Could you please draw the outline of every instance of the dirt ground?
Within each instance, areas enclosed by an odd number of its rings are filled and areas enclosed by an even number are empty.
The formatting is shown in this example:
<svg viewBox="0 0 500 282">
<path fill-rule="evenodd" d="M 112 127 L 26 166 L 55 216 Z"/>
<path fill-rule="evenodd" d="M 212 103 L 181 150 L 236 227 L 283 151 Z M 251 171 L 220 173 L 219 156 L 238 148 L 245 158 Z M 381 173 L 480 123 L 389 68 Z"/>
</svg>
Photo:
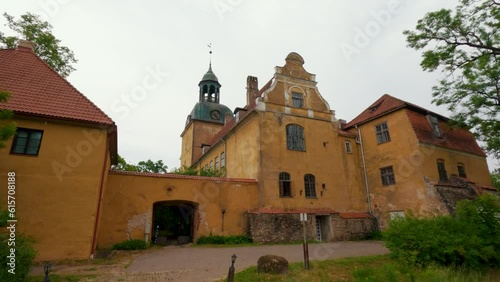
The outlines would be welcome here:
<svg viewBox="0 0 500 282">
<path fill-rule="evenodd" d="M 187 245 L 183 246 L 156 247 L 143 251 L 121 252 L 114 253 L 111 259 L 80 262 L 54 264 L 51 274 L 67 274 L 90 275 L 87 281 L 165 281 L 175 282 L 180 281 L 217 281 L 227 276 L 228 269 L 231 264 L 231 256 L 235 253 L 237 257 L 235 265 L 236 271 L 240 271 L 256 264 L 260 256 L 269 254 L 283 256 L 291 263 L 303 261 L 302 245 L 276 245 L 233 247 L 205 247 Z M 375 255 L 389 253 L 381 241 L 347 241 L 341 242 L 314 244 L 309 244 L 309 254 L 310 260 L 321 260 L 359 256 Z M 37 266 L 32 271 L 33 275 L 43 275 L 43 266 Z"/>
</svg>

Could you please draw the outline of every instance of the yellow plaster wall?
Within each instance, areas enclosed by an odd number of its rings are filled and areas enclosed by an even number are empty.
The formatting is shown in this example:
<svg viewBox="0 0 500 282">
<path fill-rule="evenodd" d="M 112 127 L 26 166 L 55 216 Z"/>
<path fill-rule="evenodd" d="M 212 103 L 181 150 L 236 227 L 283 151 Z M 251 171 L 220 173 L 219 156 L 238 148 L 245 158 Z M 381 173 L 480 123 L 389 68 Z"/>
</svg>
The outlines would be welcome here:
<svg viewBox="0 0 500 282">
<path fill-rule="evenodd" d="M 328 208 L 343 211 L 366 211 L 367 207 L 364 198 L 364 193 L 362 189 L 358 150 L 355 145 L 354 139 L 349 138 L 354 152 L 346 154 L 344 142 L 346 138 L 338 135 L 337 124 L 328 121 L 270 112 L 260 114 L 261 136 L 262 175 L 260 179 L 261 183 L 261 207 L 278 207 L 291 209 L 296 208 Z M 306 152 L 288 150 L 286 146 L 286 124 L 298 124 L 304 128 Z M 282 198 L 279 194 L 279 173 L 284 171 L 290 173 L 292 184 L 292 198 Z M 304 175 L 310 173 L 316 177 L 316 189 L 317 199 L 305 198 L 304 183 Z M 325 189 L 321 188 L 325 183 Z"/>
<path fill-rule="evenodd" d="M 144 239 L 147 222 L 151 223 L 152 217 L 153 203 L 167 201 L 182 201 L 193 202 L 197 207 L 195 214 L 194 239 L 211 234 L 216 235 L 230 235 L 243 234 L 246 230 L 246 219 L 245 212 L 255 207 L 257 200 L 257 184 L 253 182 L 235 182 L 213 178 L 199 180 L 184 176 L 146 176 L 124 175 L 109 173 L 104 199 L 102 221 L 100 225 L 98 243 L 100 247 L 106 247 L 130 238 L 135 239 Z M 224 227 L 224 233 L 222 233 L 222 209 L 226 209 Z"/>
<path fill-rule="evenodd" d="M 464 165 L 467 178 L 478 185 L 491 186 L 491 179 L 486 159 L 485 157 L 475 155 L 441 147 L 420 143 L 420 149 L 423 155 L 430 156 L 425 158 L 422 165 L 423 169 L 423 174 L 435 183 L 439 180 L 439 175 L 437 167 L 437 160 L 440 159 L 444 160 L 448 178 L 452 176 L 458 176 L 458 163 L 462 163 Z"/>
<path fill-rule="evenodd" d="M 38 156 L 12 155 L 10 151 L 12 144 L 12 139 L 6 143 L 6 148 L 0 149 L 0 183 L 7 183 L 7 173 L 11 171 L 16 172 L 16 212 L 18 219 L 16 231 L 34 237 L 36 241 L 35 246 L 38 251 L 37 261 L 64 259 L 86 259 L 90 256 L 95 219 L 98 195 L 104 162 L 107 133 L 103 130 L 88 128 L 72 124 L 65 124 L 57 123 L 51 120 L 34 120 L 16 119 L 17 126 L 44 131 Z M 1 206 L 6 208 L 7 188 L 5 184 L 0 191 Z"/>
<path fill-rule="evenodd" d="M 422 166 L 426 159 L 435 158 L 421 150 L 416 136 L 404 110 L 399 110 L 361 125 L 359 127 L 361 131 L 366 161 L 368 180 L 371 199 L 371 204 L 373 212 L 380 217 L 381 228 L 387 227 L 391 211 L 407 211 L 411 210 L 417 215 L 425 215 L 446 214 L 447 210 L 444 204 L 440 200 L 435 188 L 425 183 Z M 387 122 L 391 141 L 377 145 L 375 126 L 383 122 Z M 396 185 L 382 185 L 380 168 L 393 166 Z"/>
<path fill-rule="evenodd" d="M 200 162 L 200 167 L 210 166 L 210 161 L 215 161 L 215 156 L 219 156 L 219 164 L 221 151 L 226 151 L 226 177 L 233 178 L 244 178 L 257 179 L 259 171 L 258 169 L 260 161 L 259 156 L 259 140 L 260 136 L 259 129 L 259 121 L 255 114 L 252 113 L 239 122 L 243 124 L 237 124 L 225 138 L 224 137 L 225 143 L 221 142 L 207 153 Z"/>
<path fill-rule="evenodd" d="M 181 136 L 182 140 L 181 151 L 180 165 L 179 168 L 183 168 L 183 166 L 187 166 L 188 167 L 192 165 L 193 153 L 193 127 L 194 129 L 193 123 L 190 123 L 189 127 L 185 130 Z"/>
</svg>

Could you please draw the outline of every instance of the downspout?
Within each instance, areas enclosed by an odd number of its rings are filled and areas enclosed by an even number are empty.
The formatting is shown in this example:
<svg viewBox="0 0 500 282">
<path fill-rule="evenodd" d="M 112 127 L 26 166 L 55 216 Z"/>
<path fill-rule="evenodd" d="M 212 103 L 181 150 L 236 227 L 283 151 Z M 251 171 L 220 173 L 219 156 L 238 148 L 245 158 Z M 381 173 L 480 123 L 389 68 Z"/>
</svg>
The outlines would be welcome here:
<svg viewBox="0 0 500 282">
<path fill-rule="evenodd" d="M 371 206 L 371 199 L 369 191 L 369 187 L 367 175 L 366 163 L 365 159 L 363 143 L 361 131 L 356 124 L 355 127 L 356 128 L 358 132 L 359 140 L 356 140 L 356 143 L 360 144 L 361 151 L 362 161 L 364 176 L 366 193 L 368 209 L 368 213 L 374 217 L 376 217 L 375 218 L 377 222 L 377 227 L 379 231 L 380 229 L 380 225 L 379 220 L 377 216 L 373 214 Z"/>
<path fill-rule="evenodd" d="M 94 259 L 94 254 L 97 242 L 97 231 L 99 220 L 102 197 L 104 186 L 104 179 L 107 168 L 107 157 L 109 149 L 109 136 L 107 133 L 106 141 L 106 145 L 104 155 L 104 162 L 101 177 L 99 192 L 99 196 L 97 206 L 95 222 L 92 242 L 90 259 Z"/>
</svg>

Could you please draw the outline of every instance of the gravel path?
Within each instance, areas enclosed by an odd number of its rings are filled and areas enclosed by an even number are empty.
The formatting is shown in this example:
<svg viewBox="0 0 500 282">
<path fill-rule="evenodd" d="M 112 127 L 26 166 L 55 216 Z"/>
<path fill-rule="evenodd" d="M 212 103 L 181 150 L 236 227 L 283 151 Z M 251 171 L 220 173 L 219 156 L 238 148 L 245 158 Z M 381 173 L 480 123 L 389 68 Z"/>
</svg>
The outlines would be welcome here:
<svg viewBox="0 0 500 282">
<path fill-rule="evenodd" d="M 187 245 L 185 246 L 170 246 L 161 248 L 157 247 L 143 251 L 135 251 L 129 252 L 121 251 L 116 253 L 108 264 L 96 264 L 92 262 L 72 264 L 58 264 L 53 266 L 51 274 L 68 275 L 68 274 L 89 275 L 88 279 L 79 280 L 83 282 L 161 282 L 165 281 L 174 282 L 180 282 L 217 281 L 223 278 L 227 277 L 228 269 L 231 263 L 231 255 L 237 254 L 235 266 L 237 272 L 255 265 L 260 256 L 269 254 L 283 256 L 291 263 L 303 261 L 302 245 L 276 245 L 270 246 L 222 247 L 212 248 Z M 349 257 L 385 254 L 389 252 L 380 241 L 345 241 L 331 243 L 313 244 L 309 245 L 310 260 L 322 260 Z M 43 265 L 37 265 L 31 271 L 31 275 L 43 275 Z"/>
<path fill-rule="evenodd" d="M 290 262 L 298 262 L 303 261 L 302 245 L 276 245 L 272 246 L 257 246 L 226 248 L 209 248 L 186 246 L 187 247 L 172 246 L 139 255 L 125 271 L 129 275 L 134 276 L 147 273 L 154 274 L 148 281 L 214 281 L 226 276 L 231 262 L 231 256 L 234 252 L 237 256 L 235 265 L 236 271 L 255 265 L 260 256 L 268 254 L 283 256 Z M 380 241 L 346 241 L 333 243 L 313 244 L 309 245 L 310 260 L 322 260 L 347 257 L 375 255 L 389 253 Z M 129 280 L 133 282 L 142 280 Z"/>
</svg>

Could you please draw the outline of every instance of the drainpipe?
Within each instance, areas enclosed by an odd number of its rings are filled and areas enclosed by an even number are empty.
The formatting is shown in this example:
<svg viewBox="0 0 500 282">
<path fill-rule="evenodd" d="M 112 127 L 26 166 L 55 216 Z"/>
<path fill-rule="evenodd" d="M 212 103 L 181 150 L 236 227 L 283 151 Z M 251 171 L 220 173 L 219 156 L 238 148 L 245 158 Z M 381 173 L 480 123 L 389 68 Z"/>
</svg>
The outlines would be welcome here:
<svg viewBox="0 0 500 282">
<path fill-rule="evenodd" d="M 103 166 L 101 174 L 101 178 L 100 183 L 98 199 L 96 211 L 96 215 L 94 225 L 94 230 L 92 238 L 91 251 L 90 259 L 93 259 L 94 257 L 97 241 L 97 236 L 99 224 L 99 220 L 101 207 L 101 203 L 103 199 L 104 180 L 107 169 L 108 170 L 107 166 L 107 162 L 109 150 L 109 146 L 110 138 L 109 134 L 107 134 L 106 139 L 106 144 L 105 148 Z"/>
<path fill-rule="evenodd" d="M 373 214 L 371 207 L 371 198 L 369 192 L 369 187 L 367 175 L 366 163 L 365 159 L 363 143 L 361 131 L 356 124 L 355 127 L 356 128 L 358 132 L 359 140 L 356 140 L 356 143 L 360 144 L 362 158 L 362 162 L 364 175 L 365 185 L 367 200 L 368 210 L 369 214 L 375 217 L 377 222 L 377 226 L 380 231 L 380 225 L 379 220 L 377 216 Z"/>
</svg>

